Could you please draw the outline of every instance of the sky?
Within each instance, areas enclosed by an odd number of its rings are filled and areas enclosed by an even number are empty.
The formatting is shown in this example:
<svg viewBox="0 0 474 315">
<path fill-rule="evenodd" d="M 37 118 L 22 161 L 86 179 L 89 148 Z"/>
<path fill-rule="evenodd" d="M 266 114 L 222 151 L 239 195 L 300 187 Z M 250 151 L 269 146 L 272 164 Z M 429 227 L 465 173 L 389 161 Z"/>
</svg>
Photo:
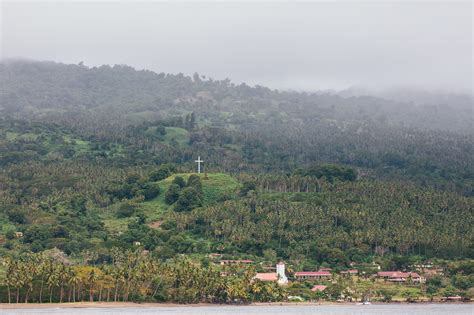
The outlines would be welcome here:
<svg viewBox="0 0 474 315">
<path fill-rule="evenodd" d="M 158 72 L 192 74 L 196 72 L 218 80 L 228 78 L 236 83 L 259 84 L 273 88 L 311 91 L 333 89 L 339 90 L 355 86 L 376 89 L 395 87 L 407 87 L 472 93 L 473 82 L 472 29 L 473 6 L 471 2 L 347 1 L 317 2 L 221 2 L 177 1 L 173 2 L 133 1 L 125 2 L 19 1 L 1 0 L 1 58 L 24 58 L 71 63 L 83 62 L 88 66 L 127 64 L 139 69 L 148 69 Z"/>
</svg>

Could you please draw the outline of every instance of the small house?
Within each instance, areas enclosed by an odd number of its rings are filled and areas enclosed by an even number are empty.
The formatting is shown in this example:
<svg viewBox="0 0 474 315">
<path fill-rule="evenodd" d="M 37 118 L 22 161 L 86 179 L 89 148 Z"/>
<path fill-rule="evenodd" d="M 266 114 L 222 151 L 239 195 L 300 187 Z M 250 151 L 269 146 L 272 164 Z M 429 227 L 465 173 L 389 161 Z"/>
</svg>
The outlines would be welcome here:
<svg viewBox="0 0 474 315">
<path fill-rule="evenodd" d="M 220 265 L 239 264 L 250 264 L 254 262 L 253 260 L 221 260 L 220 263 Z"/>
<path fill-rule="evenodd" d="M 414 282 L 420 283 L 424 281 L 423 280 L 421 276 L 414 272 L 389 271 L 383 271 L 377 273 L 377 277 L 382 278 L 386 281 L 395 282 L 405 282 L 409 280 L 410 279 Z"/>
<path fill-rule="evenodd" d="M 295 278 L 298 280 L 311 280 L 328 279 L 332 277 L 332 274 L 328 271 L 302 271 L 300 272 L 295 272 Z"/>
<path fill-rule="evenodd" d="M 327 286 L 323 285 L 314 285 L 312 289 L 311 290 L 312 292 L 316 292 L 318 291 L 322 292 L 322 291 L 326 290 Z"/>
<path fill-rule="evenodd" d="M 288 280 L 285 273 L 285 265 L 283 262 L 279 262 L 276 266 L 276 272 L 268 273 L 257 273 L 254 279 L 257 279 L 261 281 L 265 281 L 276 282 L 281 285 L 286 285 L 288 282 Z"/>
<path fill-rule="evenodd" d="M 264 281 L 275 282 L 278 280 L 278 276 L 277 273 L 257 273 L 254 279 L 259 279 L 257 280 Z"/>
<path fill-rule="evenodd" d="M 340 274 L 345 275 L 356 275 L 358 274 L 358 270 L 356 269 L 349 269 L 351 270 L 341 271 Z"/>
</svg>

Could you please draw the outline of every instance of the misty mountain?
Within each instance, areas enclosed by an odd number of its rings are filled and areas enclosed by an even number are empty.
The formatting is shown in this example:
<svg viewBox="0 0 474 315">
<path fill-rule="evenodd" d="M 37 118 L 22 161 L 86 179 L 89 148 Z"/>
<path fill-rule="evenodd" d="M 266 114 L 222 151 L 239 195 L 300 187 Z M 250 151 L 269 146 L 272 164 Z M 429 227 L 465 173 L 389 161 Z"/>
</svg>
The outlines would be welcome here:
<svg viewBox="0 0 474 315">
<path fill-rule="evenodd" d="M 382 261 L 386 268 L 405 262 L 439 258 L 452 260 L 473 258 L 474 143 L 468 116 L 463 114 L 463 103 L 447 106 L 417 105 L 370 96 L 341 96 L 328 93 L 305 93 L 273 90 L 259 86 L 237 85 L 228 80 L 213 80 L 200 75 L 167 74 L 135 69 L 121 65 L 89 68 L 83 65 L 17 61 L 1 63 L 0 173 L 0 255 L 56 250 L 72 258 L 94 251 L 97 265 L 111 263 L 113 249 L 134 251 L 139 247 L 148 251 L 146 255 L 167 263 L 184 254 L 208 263 L 210 254 L 261 261 L 282 259 L 302 270 L 326 264 L 332 268 L 352 268 L 351 261 L 373 267 L 372 261 Z M 203 159 L 202 174 L 195 174 L 195 159 Z"/>
<path fill-rule="evenodd" d="M 2 81 L 1 108 L 5 126 L 3 138 L 25 124 L 20 121 L 65 129 L 86 141 L 118 143 L 143 156 L 134 160 L 149 159 L 165 162 L 190 162 L 192 156 L 202 155 L 208 163 L 208 167 L 228 171 L 261 170 L 287 172 L 316 163 L 335 163 L 357 167 L 360 173 L 381 178 L 408 178 L 424 184 L 446 186 L 470 195 L 474 175 L 472 118 L 464 98 L 449 98 L 454 104 L 442 105 L 419 105 L 388 100 L 371 96 L 356 96 L 344 97 L 327 93 L 304 93 L 272 90 L 261 86 L 236 85 L 229 80 L 213 80 L 197 74 L 191 77 L 180 74 L 157 73 L 121 65 L 89 68 L 83 65 L 69 65 L 51 62 L 11 61 L 0 64 L 0 76 Z M 151 132 L 163 128 L 177 128 L 182 136 L 180 146 L 166 141 Z M 12 159 L 4 157 L 4 164 Z"/>
<path fill-rule="evenodd" d="M 245 84 L 236 85 L 229 80 L 212 80 L 196 74 L 192 77 L 146 71 L 137 71 L 131 67 L 121 65 L 96 67 L 90 68 L 82 65 L 68 65 L 50 62 L 20 61 L 8 61 L 0 63 L 0 78 L 2 82 L 1 96 L 2 100 L 1 109 L 4 115 L 12 115 L 16 117 L 33 117 L 45 119 L 58 116 L 58 108 L 64 117 L 72 113 L 96 117 L 113 115 L 127 121 L 139 113 L 146 113 L 147 119 L 156 118 L 185 111 L 199 111 L 206 116 L 214 116 L 214 123 L 219 123 L 221 117 L 215 113 L 225 113 L 237 116 L 242 112 L 249 116 L 262 114 L 297 123 L 311 123 L 314 119 L 325 120 L 336 120 L 342 123 L 365 123 L 400 126 L 424 130 L 444 130 L 465 133 L 472 133 L 472 98 L 464 95 L 443 95 L 411 90 L 397 90 L 377 93 L 355 89 L 332 93 L 305 93 L 278 91 L 259 86 L 251 87 Z M 371 96 L 376 94 L 380 97 Z"/>
</svg>

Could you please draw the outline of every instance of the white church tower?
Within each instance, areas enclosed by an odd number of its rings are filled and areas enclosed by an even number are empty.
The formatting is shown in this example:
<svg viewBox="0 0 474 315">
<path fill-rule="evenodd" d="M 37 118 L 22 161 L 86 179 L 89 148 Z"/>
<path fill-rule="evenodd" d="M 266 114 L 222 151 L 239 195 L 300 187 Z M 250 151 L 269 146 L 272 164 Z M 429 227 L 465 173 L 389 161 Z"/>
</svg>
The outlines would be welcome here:
<svg viewBox="0 0 474 315">
<path fill-rule="evenodd" d="M 276 266 L 276 270 L 278 278 L 278 284 L 283 285 L 287 284 L 288 282 L 288 280 L 285 273 L 285 265 L 283 262 L 279 262 Z"/>
</svg>

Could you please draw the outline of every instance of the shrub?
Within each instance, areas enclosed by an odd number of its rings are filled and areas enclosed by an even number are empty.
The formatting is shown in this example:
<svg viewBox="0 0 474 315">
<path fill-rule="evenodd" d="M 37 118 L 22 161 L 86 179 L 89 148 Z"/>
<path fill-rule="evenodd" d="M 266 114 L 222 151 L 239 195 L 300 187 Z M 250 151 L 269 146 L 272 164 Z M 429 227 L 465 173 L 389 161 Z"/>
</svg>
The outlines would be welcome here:
<svg viewBox="0 0 474 315">
<path fill-rule="evenodd" d="M 184 189 L 183 189 L 176 203 L 175 207 L 175 211 L 180 212 L 186 211 L 190 211 L 193 209 L 202 205 L 202 202 L 199 194 L 194 187 L 188 187 Z"/>
<path fill-rule="evenodd" d="M 168 189 L 165 195 L 165 202 L 170 205 L 174 203 L 178 200 L 180 193 L 180 187 L 176 184 L 171 184 Z"/>
<path fill-rule="evenodd" d="M 127 202 L 123 202 L 125 203 L 122 203 L 117 211 L 117 217 L 120 218 L 125 218 L 130 217 L 134 214 L 136 210 L 136 206 L 134 204 Z"/>
<path fill-rule="evenodd" d="M 176 176 L 173 181 L 172 183 L 177 185 L 181 188 L 184 188 L 186 185 L 186 181 L 180 176 Z"/>
</svg>

